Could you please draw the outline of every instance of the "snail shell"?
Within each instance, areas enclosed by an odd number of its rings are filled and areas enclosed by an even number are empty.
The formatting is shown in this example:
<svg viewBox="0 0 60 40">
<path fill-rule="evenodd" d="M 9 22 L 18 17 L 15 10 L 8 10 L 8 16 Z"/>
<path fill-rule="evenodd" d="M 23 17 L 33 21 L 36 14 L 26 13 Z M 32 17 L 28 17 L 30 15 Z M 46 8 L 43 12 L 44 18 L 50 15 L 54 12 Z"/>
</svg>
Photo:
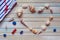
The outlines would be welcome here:
<svg viewBox="0 0 60 40">
<path fill-rule="evenodd" d="M 36 11 L 34 6 L 29 6 L 29 9 L 31 13 L 35 13 Z"/>
</svg>

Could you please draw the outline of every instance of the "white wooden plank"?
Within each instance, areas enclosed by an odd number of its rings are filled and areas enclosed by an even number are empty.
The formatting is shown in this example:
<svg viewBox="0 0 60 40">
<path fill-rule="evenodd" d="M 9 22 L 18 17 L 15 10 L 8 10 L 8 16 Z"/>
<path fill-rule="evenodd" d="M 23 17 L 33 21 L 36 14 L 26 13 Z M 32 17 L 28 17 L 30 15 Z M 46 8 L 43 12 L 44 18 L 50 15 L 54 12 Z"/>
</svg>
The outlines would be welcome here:
<svg viewBox="0 0 60 40">
<path fill-rule="evenodd" d="M 60 3 L 46 3 L 48 2 L 44 3 L 42 2 L 38 3 L 40 2 L 34 3 L 29 2 L 31 3 L 28 2 L 22 2 L 20 3 L 19 1 L 17 7 L 21 7 L 23 4 L 32 5 L 36 7 L 44 7 L 46 5 L 44 4 L 49 4 L 51 8 L 52 7 L 60 7 Z"/>
<path fill-rule="evenodd" d="M 17 0 L 17 2 L 60 2 L 59 0 Z"/>
<path fill-rule="evenodd" d="M 60 13 L 59 9 L 60 11 L 60 7 L 50 7 L 53 11 L 54 15 L 56 13 Z M 11 13 L 15 13 L 14 14 L 18 12 L 22 9 L 22 6 L 21 5 L 16 7 L 15 8 Z M 39 9 L 44 8 L 40 6 L 39 7 L 35 7 L 36 9 L 36 13 L 37 13 Z M 24 9 L 24 13 L 32 13 L 28 10 L 30 9 L 26 9 L 25 11 Z M 49 9 L 48 11 L 46 10 L 42 13 L 50 13 Z M 37 4 L 36 3 L 36 5 L 37 5 Z M 34 5 L 33 4 L 33 6 L 34 6 Z M 56 10 L 55 11 L 55 9 L 56 9 Z"/>
<path fill-rule="evenodd" d="M 36 17 L 32 18 L 27 18 L 29 17 L 25 18 L 21 18 L 25 21 L 28 22 L 34 21 L 32 22 L 45 22 L 50 19 L 48 18 L 50 17 L 46 17 L 34 18 Z M 15 20 L 13 21 L 18 21 L 19 23 L 20 19 L 18 18 L 13 18 L 14 17 L 11 18 L 6 18 L 2 21 L 7 22 L 12 19 L 12 18 Z M 60 21 L 60 17 L 54 17 L 53 22 L 59 22 Z"/>
<path fill-rule="evenodd" d="M 3 22 L 3 25 L 0 26 L 1 28 L 5 28 L 7 26 L 9 28 L 24 28 L 26 27 L 19 22 L 15 22 L 17 23 L 15 27 L 12 23 L 13 22 Z M 30 27 L 35 28 L 39 28 L 40 26 L 46 24 L 43 22 L 25 22 L 27 26 L 28 25 Z M 60 27 L 60 23 L 59 25 L 60 22 L 56 23 L 58 22 L 52 22 L 50 26 L 51 27 Z M 37 24 L 38 24 L 38 25 L 37 26 Z"/>
<path fill-rule="evenodd" d="M 23 14 L 23 19 L 25 17 L 26 18 L 30 18 L 34 17 L 36 18 L 39 17 L 37 18 L 42 17 L 50 17 L 52 15 L 50 14 L 43 14 L 45 13 L 41 14 L 36 14 L 38 13 L 33 14 L 29 13 L 30 14 Z M 13 18 L 11 17 L 15 18 L 18 16 L 15 14 L 9 14 L 7 17 Z M 55 17 L 60 17 L 60 14 L 52 14 L 54 18 Z M 27 15 L 27 16 L 26 17 L 26 15 Z"/>
</svg>

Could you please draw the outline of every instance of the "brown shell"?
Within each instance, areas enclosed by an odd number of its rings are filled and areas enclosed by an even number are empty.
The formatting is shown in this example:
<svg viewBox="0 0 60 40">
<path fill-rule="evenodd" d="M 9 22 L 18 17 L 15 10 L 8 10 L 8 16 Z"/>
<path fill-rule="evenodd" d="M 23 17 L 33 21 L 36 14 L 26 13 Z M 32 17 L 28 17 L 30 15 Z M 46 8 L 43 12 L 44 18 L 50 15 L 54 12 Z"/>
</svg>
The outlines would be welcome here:
<svg viewBox="0 0 60 40">
<path fill-rule="evenodd" d="M 29 6 L 29 9 L 31 13 L 35 13 L 36 11 L 34 6 Z"/>
</svg>

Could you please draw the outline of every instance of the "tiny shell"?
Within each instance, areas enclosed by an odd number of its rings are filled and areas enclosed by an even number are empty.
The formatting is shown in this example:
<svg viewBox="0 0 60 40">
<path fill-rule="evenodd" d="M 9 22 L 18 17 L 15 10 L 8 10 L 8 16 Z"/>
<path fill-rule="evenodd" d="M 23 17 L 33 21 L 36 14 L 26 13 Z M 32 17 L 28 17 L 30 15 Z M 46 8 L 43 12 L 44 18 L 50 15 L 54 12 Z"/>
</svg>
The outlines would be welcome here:
<svg viewBox="0 0 60 40">
<path fill-rule="evenodd" d="M 36 11 L 34 6 L 29 6 L 29 9 L 31 13 L 35 13 Z"/>
<path fill-rule="evenodd" d="M 12 22 L 14 19 L 15 18 L 10 18 L 9 17 L 8 22 Z"/>
<path fill-rule="evenodd" d="M 23 14 L 23 10 L 19 10 L 21 11 L 17 13 L 18 18 L 21 18 Z"/>
<path fill-rule="evenodd" d="M 22 7 L 24 9 L 26 9 L 30 6 L 27 4 L 23 4 Z"/>
<path fill-rule="evenodd" d="M 53 10 L 51 9 L 50 8 L 50 13 L 53 14 Z"/>
<path fill-rule="evenodd" d="M 26 28 L 29 28 L 24 22 L 23 20 L 20 21 L 22 25 L 23 24 Z"/>
<path fill-rule="evenodd" d="M 47 27 L 48 26 L 42 25 L 41 26 L 42 30 L 45 30 Z"/>
<path fill-rule="evenodd" d="M 37 34 L 41 34 L 43 32 L 41 31 Z"/>
<path fill-rule="evenodd" d="M 53 20 L 53 16 L 50 16 L 49 21 L 52 21 Z"/>
<path fill-rule="evenodd" d="M 33 29 L 30 30 L 30 31 L 35 34 L 37 34 L 37 30 Z"/>
<path fill-rule="evenodd" d="M 49 9 L 50 5 L 49 7 L 49 4 L 45 4 L 45 8 L 48 9 Z"/>
<path fill-rule="evenodd" d="M 37 11 L 39 12 L 38 13 L 40 14 L 44 11 L 42 9 Z"/>
<path fill-rule="evenodd" d="M 44 31 L 42 30 L 41 30 L 37 33 L 40 34 Z"/>
<path fill-rule="evenodd" d="M 46 24 L 46 26 L 49 26 L 50 25 L 50 21 L 47 21 Z"/>
</svg>

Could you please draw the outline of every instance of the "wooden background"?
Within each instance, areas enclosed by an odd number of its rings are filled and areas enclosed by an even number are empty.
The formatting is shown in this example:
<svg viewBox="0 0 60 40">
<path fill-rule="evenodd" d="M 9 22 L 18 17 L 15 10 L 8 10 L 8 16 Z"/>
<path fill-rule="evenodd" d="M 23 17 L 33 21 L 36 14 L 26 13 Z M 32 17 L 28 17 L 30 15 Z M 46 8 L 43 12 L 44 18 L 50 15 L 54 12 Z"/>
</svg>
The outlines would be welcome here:
<svg viewBox="0 0 60 40">
<path fill-rule="evenodd" d="M 0 23 L 0 40 L 60 40 L 60 2 L 59 4 L 60 1 L 58 0 L 17 0 L 17 3 L 16 7 L 12 10 L 13 11 L 9 13 L 3 21 L 4 22 Z M 54 16 L 54 20 L 52 22 L 50 27 L 48 27 L 48 29 L 43 33 L 39 35 L 35 35 L 32 33 L 20 23 L 18 18 L 16 14 L 18 11 L 19 13 L 19 11 L 21 8 L 23 4 L 27 4 L 32 5 L 36 7 L 36 10 L 39 10 L 39 8 L 44 7 L 45 4 L 50 4 L 51 7 L 54 13 L 55 14 L 51 14 Z M 23 18 L 25 22 L 28 26 L 38 30 L 40 29 L 40 25 L 45 25 L 43 24 L 47 21 L 45 20 L 48 20 L 48 17 L 51 15 L 49 11 L 44 11 L 43 14 L 37 14 L 39 13 L 31 14 L 28 10 L 27 8 L 24 12 L 23 17 Z M 10 18 L 14 18 L 14 22 L 15 20 L 17 22 L 16 26 L 12 25 L 12 22 L 8 22 L 8 21 Z M 16 31 L 15 35 L 12 35 L 11 33 L 14 28 L 17 28 L 17 33 Z M 20 31 L 23 30 L 24 31 L 23 35 L 20 35 Z M 7 35 L 7 36 L 5 39 L 3 36 L 4 33 L 8 34 Z M 53 32 L 54 27 L 55 28 L 57 29 L 57 32 Z M 7 25 L 8 30 L 7 28 L 7 32 L 5 28 Z"/>
</svg>

